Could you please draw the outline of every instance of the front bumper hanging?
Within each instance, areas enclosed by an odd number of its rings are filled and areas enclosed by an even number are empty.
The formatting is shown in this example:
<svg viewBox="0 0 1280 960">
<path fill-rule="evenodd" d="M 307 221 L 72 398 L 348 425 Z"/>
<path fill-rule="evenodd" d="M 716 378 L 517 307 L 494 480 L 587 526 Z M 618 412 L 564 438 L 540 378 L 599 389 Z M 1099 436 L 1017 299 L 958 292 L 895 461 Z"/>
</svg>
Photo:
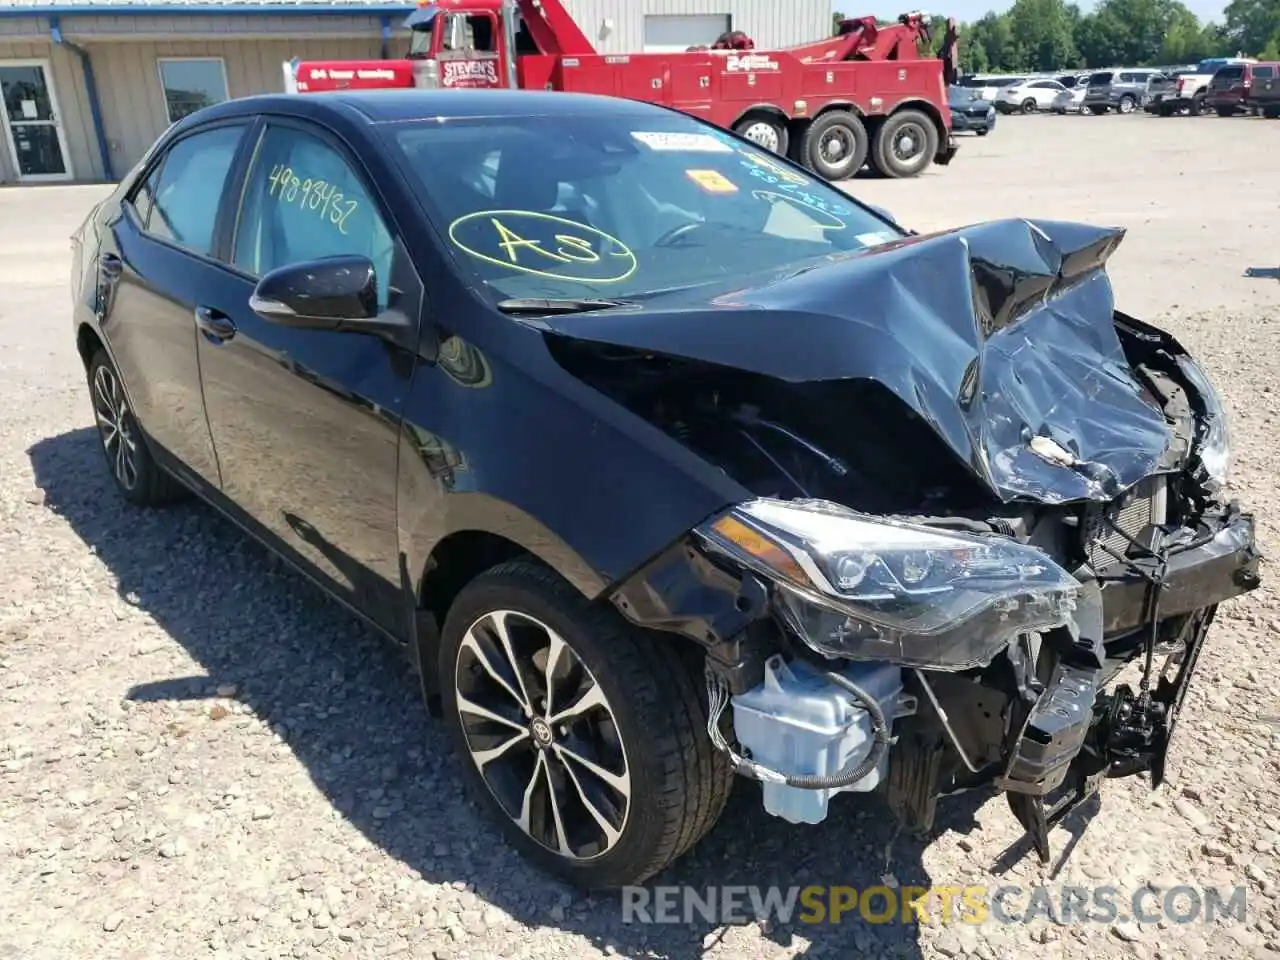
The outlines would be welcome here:
<svg viewBox="0 0 1280 960">
<path fill-rule="evenodd" d="M 1257 553 L 1253 518 L 1232 506 L 1209 529 L 1176 538 L 1162 535 L 1141 547 L 1142 556 L 1122 561 L 1120 574 L 1098 578 L 1079 631 L 1057 630 L 1043 638 L 1057 658 L 1008 751 L 1004 773 L 996 780 L 1043 863 L 1050 861 L 1048 831 L 1093 795 L 1104 778 L 1150 772 L 1153 789 L 1162 783 L 1171 737 L 1218 604 L 1259 586 Z M 1124 683 L 1105 693 L 1101 690 L 1108 666 L 1104 638 L 1131 635 L 1138 630 L 1146 631 L 1146 663 L 1138 692 Z M 1174 648 L 1153 688 L 1151 682 L 1156 641 Z M 1163 624 L 1179 628 L 1175 636 L 1159 636 Z"/>
</svg>

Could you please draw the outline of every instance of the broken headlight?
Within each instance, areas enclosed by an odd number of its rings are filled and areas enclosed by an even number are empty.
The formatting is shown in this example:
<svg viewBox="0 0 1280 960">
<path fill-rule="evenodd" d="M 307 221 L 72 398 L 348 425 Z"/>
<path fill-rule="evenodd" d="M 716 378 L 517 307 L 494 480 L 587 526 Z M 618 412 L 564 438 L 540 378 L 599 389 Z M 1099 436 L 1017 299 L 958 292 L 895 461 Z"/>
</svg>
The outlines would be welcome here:
<svg viewBox="0 0 1280 960">
<path fill-rule="evenodd" d="M 1199 394 L 1203 404 L 1203 409 L 1197 423 L 1197 432 L 1195 452 L 1203 469 L 1205 486 L 1213 493 L 1224 488 L 1228 480 L 1230 463 L 1230 442 L 1226 414 L 1216 390 L 1201 367 L 1189 358 L 1184 357 L 1179 360 L 1180 369 L 1185 377 Z"/>
<path fill-rule="evenodd" d="M 776 604 L 787 625 L 810 647 L 828 657 L 887 661 L 942 670 L 958 670 L 985 664 L 1017 635 L 1064 625 L 1071 617 L 1080 584 L 1038 549 L 996 536 L 970 535 L 866 515 L 826 501 L 784 501 L 759 498 L 732 508 L 694 531 L 712 549 L 769 578 L 777 585 Z"/>
</svg>

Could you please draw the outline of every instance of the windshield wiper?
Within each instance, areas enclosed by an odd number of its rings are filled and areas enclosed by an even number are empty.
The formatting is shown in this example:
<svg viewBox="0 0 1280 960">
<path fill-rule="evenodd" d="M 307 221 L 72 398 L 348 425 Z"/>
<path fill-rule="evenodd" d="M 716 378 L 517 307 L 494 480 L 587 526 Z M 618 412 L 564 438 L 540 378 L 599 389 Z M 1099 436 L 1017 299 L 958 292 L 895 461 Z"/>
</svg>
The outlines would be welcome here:
<svg viewBox="0 0 1280 960">
<path fill-rule="evenodd" d="M 508 298 L 494 304 L 500 312 L 511 314 L 552 315 L 578 313 L 636 305 L 634 301 L 619 299 L 595 298 Z"/>
</svg>

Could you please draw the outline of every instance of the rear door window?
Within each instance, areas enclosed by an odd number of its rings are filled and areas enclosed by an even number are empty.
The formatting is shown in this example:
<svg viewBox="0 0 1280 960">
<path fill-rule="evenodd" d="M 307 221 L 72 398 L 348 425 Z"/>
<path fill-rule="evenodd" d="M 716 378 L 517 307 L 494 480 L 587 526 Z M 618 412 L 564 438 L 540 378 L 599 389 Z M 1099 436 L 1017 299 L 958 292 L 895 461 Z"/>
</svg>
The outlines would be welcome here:
<svg viewBox="0 0 1280 960">
<path fill-rule="evenodd" d="M 1113 74 L 1110 72 L 1099 72 L 1091 75 L 1089 79 L 1089 85 L 1105 85 L 1111 83 Z"/>
<path fill-rule="evenodd" d="M 1253 73 L 1254 77 L 1260 79 L 1272 79 L 1275 75 L 1275 68 L 1271 66 L 1259 66 L 1254 68 Z"/>
<path fill-rule="evenodd" d="M 212 256 L 216 221 L 224 188 L 246 125 L 235 124 L 198 132 L 179 140 L 167 153 L 160 168 L 149 210 L 143 224 L 147 234 L 204 256 Z M 138 196 L 150 188 L 145 186 Z"/>
</svg>

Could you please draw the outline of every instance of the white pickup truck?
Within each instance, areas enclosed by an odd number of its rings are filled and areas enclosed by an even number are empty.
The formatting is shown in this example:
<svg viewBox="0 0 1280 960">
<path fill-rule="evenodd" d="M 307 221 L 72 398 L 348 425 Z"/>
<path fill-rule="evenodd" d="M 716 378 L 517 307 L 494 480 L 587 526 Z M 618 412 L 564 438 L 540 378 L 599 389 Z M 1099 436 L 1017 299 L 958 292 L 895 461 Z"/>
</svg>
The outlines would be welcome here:
<svg viewBox="0 0 1280 960">
<path fill-rule="evenodd" d="M 1212 112 L 1206 101 L 1209 84 L 1216 72 L 1224 66 L 1257 62 L 1254 58 L 1237 57 L 1231 58 L 1219 57 L 1202 60 L 1191 72 L 1177 72 L 1170 80 L 1159 86 L 1153 86 L 1151 93 L 1152 100 L 1148 110 L 1162 117 L 1177 115 L 1199 116 Z"/>
</svg>

